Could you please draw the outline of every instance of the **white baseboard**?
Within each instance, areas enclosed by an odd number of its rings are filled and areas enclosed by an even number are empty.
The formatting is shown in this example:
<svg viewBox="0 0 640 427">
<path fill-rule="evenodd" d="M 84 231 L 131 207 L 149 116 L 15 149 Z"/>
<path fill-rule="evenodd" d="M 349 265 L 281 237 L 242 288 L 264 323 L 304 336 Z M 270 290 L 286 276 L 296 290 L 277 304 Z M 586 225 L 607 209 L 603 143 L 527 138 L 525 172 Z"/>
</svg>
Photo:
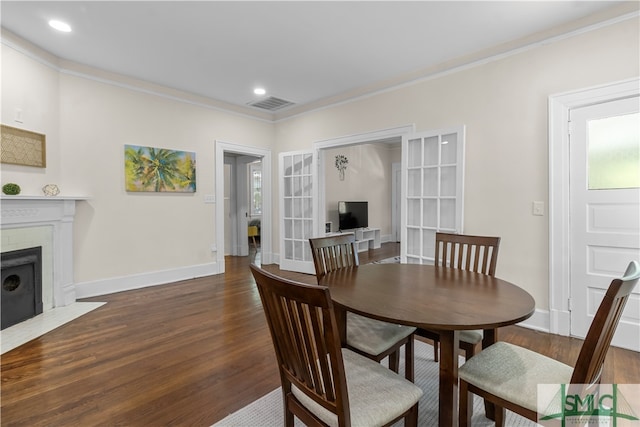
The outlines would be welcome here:
<svg viewBox="0 0 640 427">
<path fill-rule="evenodd" d="M 87 282 L 75 283 L 76 297 L 78 299 L 103 295 L 170 283 L 178 281 L 218 274 L 219 273 L 217 263 L 204 264 L 184 267 L 168 270 L 152 272 Z"/>
<path fill-rule="evenodd" d="M 549 311 L 545 310 L 536 309 L 532 317 L 522 322 L 517 324 L 519 326 L 548 333 L 550 332 L 549 315 Z"/>
</svg>

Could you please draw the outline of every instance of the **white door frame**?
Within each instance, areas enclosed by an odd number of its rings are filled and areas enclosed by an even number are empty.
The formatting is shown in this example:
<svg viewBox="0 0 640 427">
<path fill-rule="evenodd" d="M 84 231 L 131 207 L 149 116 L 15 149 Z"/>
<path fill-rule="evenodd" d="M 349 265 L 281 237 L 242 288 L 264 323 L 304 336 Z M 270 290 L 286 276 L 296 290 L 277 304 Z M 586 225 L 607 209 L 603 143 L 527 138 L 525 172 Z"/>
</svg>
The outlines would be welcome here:
<svg viewBox="0 0 640 427">
<path fill-rule="evenodd" d="M 230 143 L 216 140 L 215 145 L 215 183 L 216 195 L 215 218 L 216 240 L 216 261 L 218 273 L 225 273 L 224 248 L 224 235 L 225 231 L 224 222 L 224 156 L 225 152 L 262 158 L 263 200 L 263 214 L 261 224 L 261 260 L 263 264 L 272 264 L 272 208 L 271 204 L 272 198 L 272 182 L 271 173 L 272 163 L 270 150 L 261 148 Z"/>
<path fill-rule="evenodd" d="M 549 125 L 549 283 L 549 332 L 566 336 L 570 335 L 570 315 L 569 308 L 570 286 L 570 237 L 569 216 L 570 212 L 569 199 L 569 171 L 570 167 L 569 146 L 569 110 L 589 105 L 637 95 L 640 94 L 640 77 L 623 81 L 550 96 L 548 103 Z"/>
<path fill-rule="evenodd" d="M 392 165 L 392 209 L 391 236 L 393 242 L 400 242 L 401 238 L 401 195 L 402 197 L 401 188 L 401 174 L 402 170 L 401 166 L 401 162 L 394 162 Z"/>
</svg>

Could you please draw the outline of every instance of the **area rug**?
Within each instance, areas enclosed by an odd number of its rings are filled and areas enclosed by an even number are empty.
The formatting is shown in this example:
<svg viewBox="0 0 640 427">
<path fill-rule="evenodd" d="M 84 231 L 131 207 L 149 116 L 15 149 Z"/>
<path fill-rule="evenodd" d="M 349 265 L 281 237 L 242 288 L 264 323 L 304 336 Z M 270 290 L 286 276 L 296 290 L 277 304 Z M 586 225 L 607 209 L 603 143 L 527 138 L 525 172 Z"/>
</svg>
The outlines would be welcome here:
<svg viewBox="0 0 640 427">
<path fill-rule="evenodd" d="M 416 339 L 415 346 L 415 382 L 424 392 L 419 404 L 419 426 L 429 427 L 438 425 L 438 365 L 433 359 L 433 347 Z M 280 427 L 284 426 L 281 389 L 278 388 L 215 424 L 214 427 Z M 484 408 L 483 401 L 474 395 L 474 415 L 472 419 L 472 426 L 482 427 L 496 425 L 484 416 Z M 537 424 L 508 411 L 504 425 L 511 427 L 533 427 Z M 401 372 L 403 372 L 404 356 L 400 356 Z M 302 423 L 296 418 L 295 427 L 303 427 Z M 403 421 L 400 421 L 393 426 L 403 426 Z M 465 359 L 460 357 L 461 365 Z"/>
</svg>

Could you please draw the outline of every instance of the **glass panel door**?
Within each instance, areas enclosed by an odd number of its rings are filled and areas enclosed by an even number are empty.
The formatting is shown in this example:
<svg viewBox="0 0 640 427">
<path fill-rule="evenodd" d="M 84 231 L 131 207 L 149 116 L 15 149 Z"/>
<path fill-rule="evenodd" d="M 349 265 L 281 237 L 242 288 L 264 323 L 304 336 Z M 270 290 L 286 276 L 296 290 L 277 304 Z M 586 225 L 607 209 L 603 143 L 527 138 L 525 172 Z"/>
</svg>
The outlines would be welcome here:
<svg viewBox="0 0 640 427">
<path fill-rule="evenodd" d="M 289 152 L 280 154 L 279 161 L 281 197 L 280 204 L 281 219 L 280 246 L 280 269 L 314 274 L 314 266 L 308 239 L 313 236 L 314 224 L 314 213 L 316 209 L 317 197 L 313 197 L 315 190 L 313 184 L 316 180 L 316 163 L 313 152 Z"/>
<path fill-rule="evenodd" d="M 403 137 L 403 145 L 402 172 L 403 182 L 402 221 L 401 256 L 402 262 L 413 263 L 433 263 L 435 248 L 435 232 L 440 231 L 462 233 L 463 215 L 464 151 L 464 127 L 442 131 L 432 131 Z"/>
</svg>

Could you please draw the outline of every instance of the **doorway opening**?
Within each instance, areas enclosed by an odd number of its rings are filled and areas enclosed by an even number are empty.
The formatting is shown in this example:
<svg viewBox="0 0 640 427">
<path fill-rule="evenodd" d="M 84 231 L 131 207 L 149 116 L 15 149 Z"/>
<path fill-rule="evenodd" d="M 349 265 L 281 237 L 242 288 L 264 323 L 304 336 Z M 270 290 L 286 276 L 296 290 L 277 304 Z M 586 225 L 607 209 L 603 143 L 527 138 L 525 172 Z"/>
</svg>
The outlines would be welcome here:
<svg viewBox="0 0 640 427">
<path fill-rule="evenodd" d="M 217 203 L 215 208 L 216 218 L 216 259 L 219 274 L 225 272 L 225 255 L 234 256 L 260 256 L 260 262 L 265 264 L 272 263 L 271 240 L 271 150 L 216 141 L 216 187 Z M 259 235 L 250 236 L 256 230 L 249 227 L 256 227 Z"/>
<path fill-rule="evenodd" d="M 334 166 L 334 156 L 349 152 L 361 157 L 361 161 L 352 158 L 352 175 L 357 173 L 361 176 L 363 172 L 385 174 L 384 182 L 389 186 L 385 194 L 385 201 L 379 200 L 380 219 L 376 220 L 375 212 L 371 212 L 369 220 L 371 227 L 381 228 L 383 236 L 381 240 L 399 242 L 400 218 L 398 204 L 400 197 L 400 181 L 396 182 L 399 177 L 399 166 L 402 154 L 401 144 L 403 135 L 413 133 L 415 125 L 404 126 L 317 142 L 313 146 L 318 150 L 320 167 L 318 176 L 319 186 L 319 210 L 318 214 L 319 222 L 323 231 L 327 228 L 326 224 L 330 223 L 331 231 L 338 231 L 338 218 L 337 205 L 338 199 L 368 198 L 368 194 L 381 194 L 380 188 L 373 189 L 370 182 L 348 183 L 339 186 L 342 192 L 338 194 L 328 194 L 327 187 L 335 188 L 335 181 L 339 175 Z M 349 164 L 345 173 L 345 181 L 349 181 L 350 177 Z M 370 203 L 370 210 L 375 207 Z M 367 172 L 362 170 L 368 168 Z"/>
</svg>

